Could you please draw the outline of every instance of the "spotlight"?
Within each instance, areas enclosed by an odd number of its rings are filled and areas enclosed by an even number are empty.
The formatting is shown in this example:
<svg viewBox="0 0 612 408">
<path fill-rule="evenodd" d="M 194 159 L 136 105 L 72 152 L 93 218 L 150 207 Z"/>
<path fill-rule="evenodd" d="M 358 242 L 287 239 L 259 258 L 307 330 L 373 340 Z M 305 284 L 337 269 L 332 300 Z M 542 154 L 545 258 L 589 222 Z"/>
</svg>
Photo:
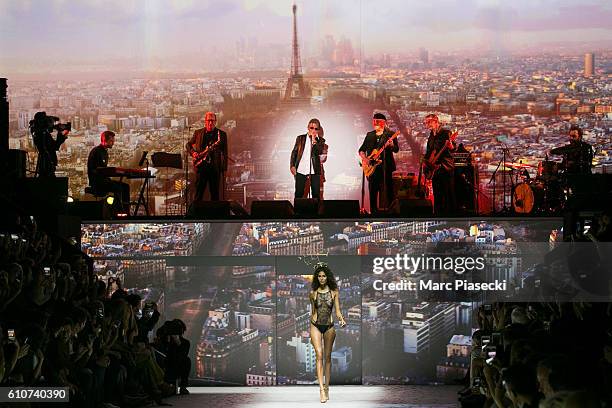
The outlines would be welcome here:
<svg viewBox="0 0 612 408">
<path fill-rule="evenodd" d="M 109 194 L 106 198 L 106 202 L 107 204 L 112 206 L 114 202 L 114 196 L 111 194 Z"/>
<path fill-rule="evenodd" d="M 73 203 L 74 201 L 73 197 L 71 196 L 67 196 L 66 201 L 68 203 Z"/>
</svg>

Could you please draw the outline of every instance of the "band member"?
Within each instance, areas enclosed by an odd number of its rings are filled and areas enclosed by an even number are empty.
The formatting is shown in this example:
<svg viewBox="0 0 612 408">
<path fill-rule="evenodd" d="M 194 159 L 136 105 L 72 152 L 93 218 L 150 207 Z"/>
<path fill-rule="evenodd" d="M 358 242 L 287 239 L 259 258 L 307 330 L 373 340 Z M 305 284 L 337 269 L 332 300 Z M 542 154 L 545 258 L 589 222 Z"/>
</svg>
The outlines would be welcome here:
<svg viewBox="0 0 612 408">
<path fill-rule="evenodd" d="M 228 149 L 226 132 L 216 128 L 216 115 L 212 112 L 207 112 L 204 119 L 205 127 L 201 129 L 197 129 L 186 145 L 187 152 L 194 158 L 194 164 L 201 158 L 198 154 L 204 152 L 207 147 L 210 149 L 205 159 L 201 161 L 200 165 L 196 166 L 196 188 L 195 201 L 202 201 L 207 185 L 209 185 L 210 198 L 214 201 L 218 201 L 220 197 L 220 189 L 221 179 L 227 170 L 228 158 Z"/>
<path fill-rule="evenodd" d="M 359 151 L 362 162 L 362 166 L 368 163 L 368 156 L 376 149 L 384 148 L 384 150 L 380 158 L 382 162 L 368 178 L 369 199 L 370 205 L 370 212 L 373 214 L 378 212 L 379 206 L 388 208 L 393 200 L 392 174 L 396 169 L 396 165 L 394 157 L 392 153 L 396 153 L 400 150 L 397 138 L 391 139 L 393 132 L 386 127 L 386 117 L 381 113 L 375 113 L 372 120 L 374 130 L 367 133 Z"/>
<path fill-rule="evenodd" d="M 113 147 L 115 140 L 115 133 L 107 130 L 101 133 L 100 138 L 100 144 L 92 149 L 89 154 L 87 165 L 89 184 L 95 195 L 101 195 L 113 193 L 115 200 L 113 206 L 118 210 L 124 211 L 129 209 L 130 193 L 128 184 L 121 182 L 112 180 L 108 177 L 98 174 L 98 169 L 107 167 L 109 156 L 108 150 Z"/>
<path fill-rule="evenodd" d="M 580 127 L 573 125 L 570 128 L 569 133 L 570 143 L 564 146 L 552 149 L 550 153 L 553 155 L 564 155 L 563 166 L 567 174 L 591 174 L 591 170 L 593 157 L 593 150 L 591 145 L 583 141 L 582 138 L 583 133 Z"/>
<path fill-rule="evenodd" d="M 312 198 L 320 199 L 322 166 L 321 157 L 324 154 L 325 142 L 324 138 L 318 135 L 321 129 L 321 125 L 318 119 L 314 118 L 309 121 L 307 128 L 307 133 L 297 136 L 290 158 L 290 170 L 295 179 L 295 198 L 303 198 L 305 194 L 305 188 L 307 181 L 310 181 L 310 187 L 312 194 Z M 326 153 L 324 158 L 326 159 Z"/>
<path fill-rule="evenodd" d="M 425 157 L 426 160 L 431 160 L 432 153 L 436 154 L 444 149 L 436 161 L 440 166 L 432 177 L 432 184 L 434 199 L 434 213 L 437 215 L 452 215 L 456 207 L 455 201 L 454 170 L 454 162 L 451 152 L 456 148 L 454 144 L 450 139 L 451 131 L 441 127 L 437 114 L 428 114 L 425 119 L 425 125 L 430 131 L 430 135 L 427 142 Z"/>
<path fill-rule="evenodd" d="M 49 126 L 56 118 L 51 116 L 47 116 L 45 112 L 37 112 L 29 124 L 34 144 L 38 152 L 38 157 L 36 167 L 36 174 L 40 177 L 55 177 L 55 172 L 58 162 L 56 151 L 58 151 L 65 141 L 70 130 L 66 129 L 61 130 L 57 128 L 57 135 L 54 140 L 51 134 L 54 128 Z"/>
</svg>

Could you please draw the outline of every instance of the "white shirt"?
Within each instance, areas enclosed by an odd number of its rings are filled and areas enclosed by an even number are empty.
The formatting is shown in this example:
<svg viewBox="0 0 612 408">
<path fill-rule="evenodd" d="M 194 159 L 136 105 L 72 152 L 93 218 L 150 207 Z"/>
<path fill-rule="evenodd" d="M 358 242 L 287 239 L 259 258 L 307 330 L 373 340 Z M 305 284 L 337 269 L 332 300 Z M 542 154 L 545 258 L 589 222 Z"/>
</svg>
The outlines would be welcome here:
<svg viewBox="0 0 612 408">
<path fill-rule="evenodd" d="M 308 134 L 306 138 L 304 150 L 302 156 L 298 165 L 297 172 L 303 175 L 315 174 L 315 170 L 312 164 L 310 164 L 309 159 L 311 159 L 312 145 L 312 141 Z"/>
</svg>

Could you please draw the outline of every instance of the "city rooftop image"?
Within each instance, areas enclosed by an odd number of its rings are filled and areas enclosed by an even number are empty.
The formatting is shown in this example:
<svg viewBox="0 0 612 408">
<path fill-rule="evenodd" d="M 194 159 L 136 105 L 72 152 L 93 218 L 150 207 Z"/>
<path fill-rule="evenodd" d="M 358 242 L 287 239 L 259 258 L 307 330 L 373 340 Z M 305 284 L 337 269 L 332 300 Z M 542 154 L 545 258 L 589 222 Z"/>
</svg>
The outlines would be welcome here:
<svg viewBox="0 0 612 408">
<path fill-rule="evenodd" d="M 612 4 L 605 0 L 498 1 L 340 0 L 58 0 L 38 1 L 0 0 L 0 313 L 0 405 L 35 406 L 45 401 L 72 407 L 115 408 L 153 405 L 250 407 L 332 405 L 366 407 L 590 408 L 612 406 L 612 307 L 612 81 Z"/>
</svg>

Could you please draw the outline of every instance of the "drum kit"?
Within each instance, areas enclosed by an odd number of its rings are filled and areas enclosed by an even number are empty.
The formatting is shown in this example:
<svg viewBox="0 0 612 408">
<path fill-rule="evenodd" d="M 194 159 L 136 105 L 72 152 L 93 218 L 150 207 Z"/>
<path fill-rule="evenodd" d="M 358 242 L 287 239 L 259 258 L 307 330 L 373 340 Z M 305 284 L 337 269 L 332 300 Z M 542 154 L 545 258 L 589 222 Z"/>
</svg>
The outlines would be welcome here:
<svg viewBox="0 0 612 408">
<path fill-rule="evenodd" d="M 512 197 L 512 206 L 511 210 L 516 214 L 525 215 L 552 215 L 559 214 L 563 209 L 566 200 L 565 198 L 566 184 L 565 169 L 562 162 L 553 161 L 546 159 L 538 163 L 537 167 L 529 164 L 506 162 L 504 167 L 510 174 Z M 529 172 L 536 168 L 536 177 L 532 178 Z"/>
<path fill-rule="evenodd" d="M 563 209 L 564 173 L 561 163 L 548 160 L 540 161 L 537 167 L 537 177 L 531 178 L 529 174 L 529 170 L 535 167 L 531 165 L 525 164 L 506 163 L 506 166 L 516 171 L 515 180 L 512 191 L 512 208 L 516 214 L 527 214 L 550 215 L 558 213 Z"/>
</svg>

